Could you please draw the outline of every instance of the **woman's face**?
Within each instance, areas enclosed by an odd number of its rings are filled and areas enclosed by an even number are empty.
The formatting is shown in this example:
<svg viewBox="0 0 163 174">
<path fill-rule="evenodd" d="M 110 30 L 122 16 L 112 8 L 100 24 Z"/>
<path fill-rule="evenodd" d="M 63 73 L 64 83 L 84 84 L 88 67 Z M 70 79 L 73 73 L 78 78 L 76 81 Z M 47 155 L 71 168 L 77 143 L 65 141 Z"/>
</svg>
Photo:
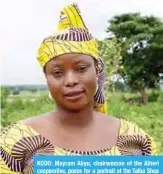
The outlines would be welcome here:
<svg viewBox="0 0 163 174">
<path fill-rule="evenodd" d="M 80 110 L 88 106 L 93 105 L 93 101 L 94 95 L 96 91 L 96 86 L 97 76 L 96 72 L 95 65 L 93 58 L 90 56 L 79 54 L 66 54 L 53 59 L 46 64 L 45 70 L 45 74 L 47 81 L 48 86 L 52 96 L 55 100 L 57 105 L 58 106 L 64 109 L 74 111 Z"/>
</svg>

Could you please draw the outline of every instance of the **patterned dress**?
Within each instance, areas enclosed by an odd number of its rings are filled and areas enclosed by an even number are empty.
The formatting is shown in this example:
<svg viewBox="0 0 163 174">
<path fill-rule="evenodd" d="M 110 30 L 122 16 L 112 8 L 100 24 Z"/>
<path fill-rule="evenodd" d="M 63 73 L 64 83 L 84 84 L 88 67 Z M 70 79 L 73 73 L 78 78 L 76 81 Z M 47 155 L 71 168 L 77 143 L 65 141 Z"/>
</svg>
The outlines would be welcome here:
<svg viewBox="0 0 163 174">
<path fill-rule="evenodd" d="M 154 142 L 152 138 L 136 125 L 130 122 L 120 119 L 120 126 L 119 133 L 117 141 L 116 146 L 110 148 L 102 149 L 95 151 L 80 151 L 64 149 L 53 145 L 50 141 L 41 135 L 37 133 L 34 129 L 24 123 L 24 121 L 20 121 L 6 128 L 6 130 L 2 133 L 1 138 L 1 174 L 8 173 L 13 174 L 24 173 L 26 174 L 33 173 L 33 156 L 37 154 L 38 155 L 56 155 L 54 156 L 61 155 L 156 155 L 156 147 Z"/>
</svg>

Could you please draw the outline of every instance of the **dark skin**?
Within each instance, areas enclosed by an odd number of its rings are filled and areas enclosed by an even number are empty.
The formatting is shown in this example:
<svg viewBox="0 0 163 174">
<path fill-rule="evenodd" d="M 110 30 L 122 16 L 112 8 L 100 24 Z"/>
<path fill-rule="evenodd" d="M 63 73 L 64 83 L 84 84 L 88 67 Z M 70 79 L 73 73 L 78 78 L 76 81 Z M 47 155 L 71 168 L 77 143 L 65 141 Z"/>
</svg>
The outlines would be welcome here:
<svg viewBox="0 0 163 174">
<path fill-rule="evenodd" d="M 40 116 L 30 119 L 24 121 L 37 132 L 49 140 L 55 146 L 56 146 L 68 149 L 87 150 L 85 151 L 94 150 L 109 148 L 115 146 L 116 144 L 119 130 L 120 122 L 119 120 L 101 113 L 95 111 L 93 105 L 94 99 L 94 95 L 96 91 L 96 86 L 98 75 L 95 64 L 93 58 L 87 55 L 77 54 L 66 54 L 53 59 L 46 64 L 45 71 L 45 75 L 49 89 L 53 98 L 55 99 L 56 103 L 56 110 Z"/>
</svg>

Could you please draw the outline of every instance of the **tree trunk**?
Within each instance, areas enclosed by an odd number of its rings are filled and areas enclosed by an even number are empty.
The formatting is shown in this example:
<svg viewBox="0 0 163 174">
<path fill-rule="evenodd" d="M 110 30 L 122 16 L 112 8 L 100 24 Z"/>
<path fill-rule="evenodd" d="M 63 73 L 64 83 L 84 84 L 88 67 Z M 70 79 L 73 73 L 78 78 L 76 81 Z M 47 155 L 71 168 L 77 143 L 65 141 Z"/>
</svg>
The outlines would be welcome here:
<svg viewBox="0 0 163 174">
<path fill-rule="evenodd" d="M 146 92 L 145 87 L 141 87 L 139 90 L 141 94 L 142 98 L 142 102 L 141 100 L 142 104 L 147 104 L 148 102 L 148 96 Z"/>
</svg>

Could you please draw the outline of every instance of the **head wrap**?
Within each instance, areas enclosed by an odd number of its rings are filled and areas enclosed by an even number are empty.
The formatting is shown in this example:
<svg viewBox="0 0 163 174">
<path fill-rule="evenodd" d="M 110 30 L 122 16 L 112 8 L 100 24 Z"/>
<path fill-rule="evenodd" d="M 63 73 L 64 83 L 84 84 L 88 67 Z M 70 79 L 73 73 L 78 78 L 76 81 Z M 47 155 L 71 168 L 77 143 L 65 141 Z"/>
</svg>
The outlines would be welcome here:
<svg viewBox="0 0 163 174">
<path fill-rule="evenodd" d="M 38 60 L 41 67 L 45 67 L 46 63 L 50 61 L 52 59 L 62 55 L 72 53 L 83 54 L 88 55 L 94 58 L 98 62 L 99 74 L 99 78 L 97 84 L 98 87 L 96 93 L 94 97 L 94 105 L 96 110 L 100 112 L 107 113 L 107 107 L 103 92 L 104 78 L 104 74 L 105 70 L 103 61 L 98 57 L 98 46 L 97 42 L 89 32 L 83 21 L 78 7 L 77 4 L 73 4 L 66 6 L 61 12 L 60 19 L 58 25 L 58 29 L 56 33 L 55 34 L 44 39 L 38 51 L 38 53 L 37 60 Z"/>
</svg>

